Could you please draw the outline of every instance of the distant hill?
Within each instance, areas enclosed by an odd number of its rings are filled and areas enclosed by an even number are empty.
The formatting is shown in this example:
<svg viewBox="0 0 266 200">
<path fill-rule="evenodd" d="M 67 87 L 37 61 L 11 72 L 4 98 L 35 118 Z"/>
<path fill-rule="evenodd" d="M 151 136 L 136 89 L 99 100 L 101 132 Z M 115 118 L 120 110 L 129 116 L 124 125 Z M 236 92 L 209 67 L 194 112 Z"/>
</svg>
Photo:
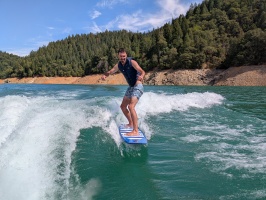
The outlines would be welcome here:
<svg viewBox="0 0 266 200">
<path fill-rule="evenodd" d="M 0 78 L 46 76 L 50 77 L 57 76 L 80 76 L 101 73 L 107 70 L 117 62 L 117 49 L 123 47 L 127 49 L 129 55 L 135 58 L 139 63 L 141 67 L 148 71 L 155 69 L 161 70 L 170 69 L 228 68 L 229 66 L 256 65 L 266 63 L 266 0 L 206 0 L 199 4 L 192 4 L 186 15 L 181 15 L 177 18 L 159 28 L 146 33 L 135 33 L 124 30 L 116 31 L 107 31 L 95 34 L 91 34 L 72 35 L 60 41 L 51 42 L 46 46 L 41 47 L 36 51 L 32 51 L 29 56 L 24 57 L 20 57 L 5 53 L 0 51 Z"/>
<path fill-rule="evenodd" d="M 3 78 L 10 77 L 9 75 L 14 73 L 14 70 L 17 68 L 15 67 L 20 65 L 20 59 L 22 59 L 18 56 L 6 53 L 7 52 L 1 52 L 0 50 L 0 78 Z"/>
</svg>

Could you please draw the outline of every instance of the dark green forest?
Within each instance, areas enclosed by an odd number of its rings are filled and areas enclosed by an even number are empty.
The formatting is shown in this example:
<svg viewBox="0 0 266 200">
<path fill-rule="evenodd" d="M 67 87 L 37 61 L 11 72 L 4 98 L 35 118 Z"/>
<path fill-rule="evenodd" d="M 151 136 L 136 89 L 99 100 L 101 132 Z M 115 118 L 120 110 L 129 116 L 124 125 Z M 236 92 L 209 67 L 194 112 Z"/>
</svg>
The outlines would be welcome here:
<svg viewBox="0 0 266 200">
<path fill-rule="evenodd" d="M 62 40 L 51 42 L 46 46 L 41 47 L 36 51 L 32 51 L 27 57 L 20 57 L 0 51 L 0 78 L 18 77 L 49 76 L 80 76 L 101 73 L 112 67 L 117 61 L 117 49 L 121 47 L 127 48 L 128 56 L 134 57 L 143 69 L 147 71 L 155 69 L 159 70 L 170 69 L 190 69 L 213 68 L 227 68 L 233 66 L 266 64 L 266 0 L 206 0 L 199 4 L 192 4 L 185 15 L 181 15 L 177 18 L 159 28 L 143 33 L 135 33 L 124 30 L 116 31 L 107 31 L 95 34 L 91 33 L 90 34 L 72 35 Z"/>
</svg>

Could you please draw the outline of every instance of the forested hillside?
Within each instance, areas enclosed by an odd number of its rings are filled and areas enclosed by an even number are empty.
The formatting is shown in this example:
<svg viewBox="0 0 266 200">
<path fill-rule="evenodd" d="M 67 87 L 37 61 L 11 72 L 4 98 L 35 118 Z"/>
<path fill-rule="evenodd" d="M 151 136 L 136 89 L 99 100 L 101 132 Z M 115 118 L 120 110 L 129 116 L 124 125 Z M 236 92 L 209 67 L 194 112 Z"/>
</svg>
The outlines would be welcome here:
<svg viewBox="0 0 266 200">
<path fill-rule="evenodd" d="M 107 31 L 95 34 L 91 34 L 72 35 L 65 39 L 59 41 L 51 42 L 46 46 L 41 47 L 36 52 L 32 51 L 29 56 L 23 57 L 14 56 L 0 51 L 0 78 L 15 77 L 50 76 L 81 76 L 103 72 L 112 66 L 117 62 L 117 49 L 123 47 L 127 49 L 129 55 L 135 58 L 139 63 L 141 67 L 148 71 L 155 68 L 159 70 L 166 69 L 191 69 L 212 68 L 226 68 L 230 66 L 251 65 L 255 65 L 266 63 L 266 0 L 205 0 L 199 5 L 193 4 L 185 15 L 181 15 L 177 18 L 159 28 L 146 33 L 135 33 L 124 30 L 118 31 Z"/>
</svg>

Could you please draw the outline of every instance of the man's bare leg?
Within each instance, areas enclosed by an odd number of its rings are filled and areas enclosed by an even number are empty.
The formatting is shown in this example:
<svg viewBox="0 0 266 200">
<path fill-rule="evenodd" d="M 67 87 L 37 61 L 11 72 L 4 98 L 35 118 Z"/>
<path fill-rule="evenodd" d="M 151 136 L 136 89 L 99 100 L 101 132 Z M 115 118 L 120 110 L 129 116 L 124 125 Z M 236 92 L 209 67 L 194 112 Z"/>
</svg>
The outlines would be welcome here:
<svg viewBox="0 0 266 200">
<path fill-rule="evenodd" d="M 127 119 L 128 121 L 128 125 L 126 126 L 131 127 L 133 127 L 133 123 L 130 112 L 128 108 L 128 106 L 130 103 L 130 98 L 126 97 L 124 97 L 120 107 L 123 113 Z"/>
<path fill-rule="evenodd" d="M 137 114 L 135 110 L 135 107 L 138 101 L 138 98 L 136 97 L 132 97 L 129 102 L 128 107 L 128 109 L 131 121 L 130 120 L 129 123 L 130 125 L 130 121 L 132 123 L 133 127 L 133 128 L 132 132 L 125 134 L 128 136 L 137 136 L 139 135 L 138 130 L 138 119 Z"/>
</svg>

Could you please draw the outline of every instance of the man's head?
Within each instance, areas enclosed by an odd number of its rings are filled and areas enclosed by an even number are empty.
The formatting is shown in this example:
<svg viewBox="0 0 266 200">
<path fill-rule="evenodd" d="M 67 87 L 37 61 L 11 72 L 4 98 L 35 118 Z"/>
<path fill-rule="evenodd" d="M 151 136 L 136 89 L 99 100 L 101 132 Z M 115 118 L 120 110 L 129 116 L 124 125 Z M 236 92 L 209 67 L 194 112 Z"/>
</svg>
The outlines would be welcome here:
<svg viewBox="0 0 266 200">
<path fill-rule="evenodd" d="M 118 51 L 118 55 L 119 61 L 123 64 L 127 63 L 126 62 L 127 54 L 125 49 L 124 48 L 120 48 Z"/>
</svg>

